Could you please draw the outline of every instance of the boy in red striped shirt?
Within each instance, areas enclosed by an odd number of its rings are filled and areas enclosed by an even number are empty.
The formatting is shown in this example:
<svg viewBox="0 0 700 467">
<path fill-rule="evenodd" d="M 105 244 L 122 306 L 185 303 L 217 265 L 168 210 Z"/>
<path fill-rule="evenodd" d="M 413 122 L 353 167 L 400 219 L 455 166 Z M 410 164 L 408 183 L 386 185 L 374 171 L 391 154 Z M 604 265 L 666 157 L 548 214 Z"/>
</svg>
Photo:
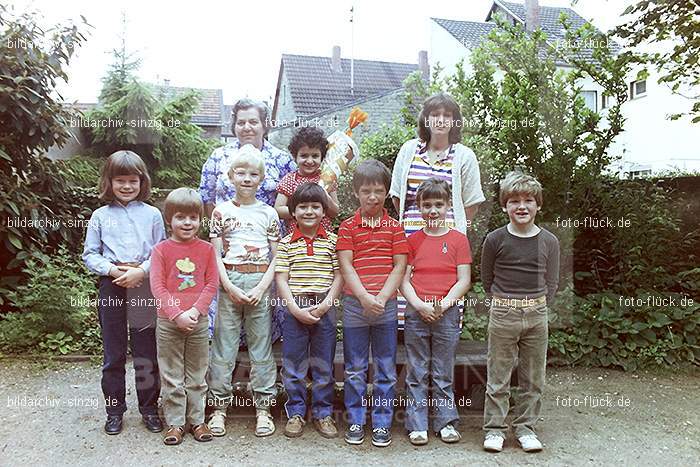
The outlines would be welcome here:
<svg viewBox="0 0 700 467">
<path fill-rule="evenodd" d="M 403 228 L 398 221 L 388 216 L 384 204 L 390 184 L 391 174 L 384 164 L 374 159 L 368 159 L 359 164 L 353 176 L 353 189 L 360 205 L 354 216 L 342 222 L 339 229 L 336 250 L 345 285 L 343 291 L 343 317 L 345 376 L 344 400 L 349 420 L 349 427 L 345 435 L 345 441 L 350 444 L 361 444 L 364 440 L 364 427 L 366 415 L 367 372 L 371 346 L 374 370 L 372 406 L 372 443 L 383 448 L 391 443 L 391 424 L 395 402 L 397 330 L 397 311 L 396 292 L 401 282 L 407 264 L 408 245 Z"/>
</svg>

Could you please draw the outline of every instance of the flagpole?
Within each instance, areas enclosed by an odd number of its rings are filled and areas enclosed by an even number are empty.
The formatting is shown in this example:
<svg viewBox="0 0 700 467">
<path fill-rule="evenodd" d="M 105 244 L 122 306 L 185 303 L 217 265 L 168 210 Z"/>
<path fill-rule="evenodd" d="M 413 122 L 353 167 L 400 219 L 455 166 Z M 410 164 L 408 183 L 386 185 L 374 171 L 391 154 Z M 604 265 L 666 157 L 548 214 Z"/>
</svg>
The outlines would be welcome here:
<svg viewBox="0 0 700 467">
<path fill-rule="evenodd" d="M 350 68 L 350 91 L 352 96 L 354 96 L 354 4 L 350 10 L 351 35 L 351 54 L 350 61 L 351 59 Z"/>
</svg>

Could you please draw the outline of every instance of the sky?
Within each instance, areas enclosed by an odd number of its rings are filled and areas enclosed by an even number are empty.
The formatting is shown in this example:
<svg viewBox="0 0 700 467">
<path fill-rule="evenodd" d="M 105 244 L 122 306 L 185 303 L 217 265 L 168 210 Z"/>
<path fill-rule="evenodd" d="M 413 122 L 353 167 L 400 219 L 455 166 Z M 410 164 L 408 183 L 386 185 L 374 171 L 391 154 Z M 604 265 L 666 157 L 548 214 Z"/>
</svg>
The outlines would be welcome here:
<svg viewBox="0 0 700 467">
<path fill-rule="evenodd" d="M 78 24 L 82 14 L 92 27 L 84 29 L 88 38 L 72 61 L 68 71 L 69 81 L 58 88 L 67 102 L 96 102 L 101 86 L 101 81 L 111 62 L 111 50 L 120 46 L 121 31 L 125 29 L 127 48 L 141 59 L 139 78 L 151 83 L 162 83 L 166 79 L 174 86 L 224 89 L 224 103 L 231 104 L 243 97 L 273 101 L 282 53 L 323 56 L 330 56 L 333 45 L 340 45 L 342 58 L 349 58 L 352 51 L 355 58 L 417 64 L 419 50 L 430 50 L 429 27 L 431 17 L 484 22 L 493 0 L 430 1 L 406 0 L 301 0 L 293 1 L 263 0 L 242 2 L 203 0 L 192 2 L 128 0 L 109 2 L 90 0 L 9 0 L 16 11 L 34 10 L 40 12 L 45 27 L 73 20 Z M 632 0 L 578 0 L 572 8 L 604 32 L 622 21 L 620 15 Z M 572 7 L 570 0 L 540 0 L 542 6 Z M 354 5 L 354 29 L 350 22 L 350 9 Z M 122 14 L 126 15 L 126 29 L 122 24 Z"/>
</svg>

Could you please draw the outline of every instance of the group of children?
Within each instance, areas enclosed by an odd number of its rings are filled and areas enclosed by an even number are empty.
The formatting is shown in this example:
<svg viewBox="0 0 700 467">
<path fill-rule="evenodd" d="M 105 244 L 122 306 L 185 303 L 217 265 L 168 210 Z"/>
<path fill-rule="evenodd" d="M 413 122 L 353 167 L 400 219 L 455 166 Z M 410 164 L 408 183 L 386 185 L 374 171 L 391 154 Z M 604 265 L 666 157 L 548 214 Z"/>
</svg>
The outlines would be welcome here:
<svg viewBox="0 0 700 467">
<path fill-rule="evenodd" d="M 338 200 L 317 183 L 328 143 L 320 130 L 304 128 L 289 145 L 299 169 L 281 180 L 274 208 L 256 199 L 255 194 L 266 175 L 261 153 L 251 145 L 243 146 L 232 161 L 228 174 L 235 189 L 235 198 L 215 206 L 209 228 L 211 243 L 198 239 L 204 208 L 196 190 L 177 188 L 166 197 L 163 214 L 146 203 L 151 183 L 143 160 L 132 151 L 119 151 L 109 156 L 101 173 L 101 199 L 108 203 L 94 212 L 87 233 L 83 259 L 90 270 L 100 276 L 98 308 L 104 346 L 102 387 L 107 409 L 106 433 L 121 433 L 125 401 L 125 365 L 129 329 L 140 413 L 147 428 L 155 433 L 164 430 L 156 409 L 159 394 L 166 423 L 165 444 L 180 444 L 187 428 L 198 442 L 225 435 L 226 410 L 232 405 L 232 380 L 242 324 L 247 334 L 257 436 L 269 436 L 276 430 L 270 410 L 276 395 L 276 366 L 271 349 L 269 310 L 272 298 L 283 303 L 282 381 L 287 394 L 285 436 L 302 436 L 307 414 L 307 373 L 311 373 L 311 418 L 318 434 L 329 439 L 339 436 L 333 413 L 337 310 L 342 303 L 343 343 L 345 373 L 344 396 L 348 425 L 344 438 L 348 444 L 363 444 L 366 425 L 371 426 L 371 444 L 388 447 L 396 399 L 397 290 L 406 298 L 406 428 L 412 445 L 427 444 L 429 427 L 447 444 L 460 441 L 452 384 L 455 353 L 461 329 L 458 303 L 470 287 L 471 250 L 466 235 L 445 226 L 445 214 L 452 201 L 450 184 L 430 178 L 419 187 L 416 198 L 426 227 L 407 238 L 400 223 L 389 216 L 384 206 L 392 175 L 377 159 L 362 160 L 356 168 L 351 183 L 360 208 L 333 234 L 330 219 L 338 213 Z M 557 289 L 558 245 L 556 237 L 533 223 L 542 203 L 542 188 L 533 177 L 512 172 L 501 185 L 500 201 L 511 222 L 486 236 L 481 265 L 483 284 L 491 300 L 484 449 L 500 452 L 507 429 L 511 373 L 517 363 L 521 391 L 513 424 L 520 443 L 527 452 L 543 449 L 533 430 L 541 408 L 547 340 L 547 306 Z M 207 309 L 219 289 L 219 300 L 210 350 L 207 330 Z M 157 313 L 147 306 L 133 306 L 135 299 L 152 295 L 157 305 Z M 372 394 L 367 396 L 370 353 L 373 369 Z M 288 234 L 280 239 L 280 218 L 288 222 Z M 213 409 L 205 424 L 205 405 Z M 269 294 L 274 279 L 277 297 Z M 165 240 L 165 225 L 171 234 Z"/>
</svg>

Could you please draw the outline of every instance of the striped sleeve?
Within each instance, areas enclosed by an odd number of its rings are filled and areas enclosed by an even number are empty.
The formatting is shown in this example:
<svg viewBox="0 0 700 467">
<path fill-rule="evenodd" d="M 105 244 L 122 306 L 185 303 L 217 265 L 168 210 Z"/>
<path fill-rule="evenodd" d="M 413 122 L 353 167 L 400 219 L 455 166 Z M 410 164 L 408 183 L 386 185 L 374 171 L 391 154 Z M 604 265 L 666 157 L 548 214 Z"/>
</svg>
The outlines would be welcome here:
<svg viewBox="0 0 700 467">
<path fill-rule="evenodd" d="M 289 272 L 290 268 L 288 250 L 289 244 L 285 241 L 279 242 L 276 258 L 276 263 L 275 272 Z"/>
<path fill-rule="evenodd" d="M 339 263 L 337 258 L 336 249 L 337 240 L 337 236 L 333 235 L 331 238 L 332 242 L 332 246 L 333 248 L 331 252 L 331 257 L 332 267 L 333 271 L 338 271 L 339 269 Z"/>
</svg>

